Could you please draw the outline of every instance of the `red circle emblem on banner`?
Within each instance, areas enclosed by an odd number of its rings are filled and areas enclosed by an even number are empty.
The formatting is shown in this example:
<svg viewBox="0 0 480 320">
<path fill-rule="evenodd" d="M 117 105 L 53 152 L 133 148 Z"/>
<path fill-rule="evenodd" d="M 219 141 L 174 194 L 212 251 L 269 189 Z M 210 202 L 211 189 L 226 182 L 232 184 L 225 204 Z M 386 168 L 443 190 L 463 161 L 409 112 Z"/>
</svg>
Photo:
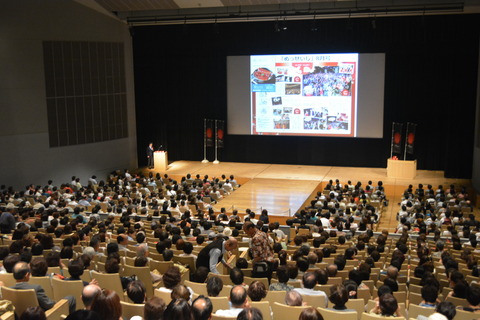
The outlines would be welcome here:
<svg viewBox="0 0 480 320">
<path fill-rule="evenodd" d="M 408 137 L 407 141 L 408 139 L 408 144 L 413 144 L 415 140 L 415 135 L 414 133 L 410 133 L 409 132 Z"/>
<path fill-rule="evenodd" d="M 211 128 L 207 128 L 206 130 L 206 134 L 207 138 L 211 138 L 213 137 L 213 133 Z"/>
<path fill-rule="evenodd" d="M 394 134 L 394 142 L 395 144 L 399 144 L 401 141 L 401 134 L 397 132 L 397 133 Z"/>
<path fill-rule="evenodd" d="M 222 129 L 218 129 L 217 134 L 219 139 L 223 140 L 224 135 L 224 131 Z"/>
</svg>

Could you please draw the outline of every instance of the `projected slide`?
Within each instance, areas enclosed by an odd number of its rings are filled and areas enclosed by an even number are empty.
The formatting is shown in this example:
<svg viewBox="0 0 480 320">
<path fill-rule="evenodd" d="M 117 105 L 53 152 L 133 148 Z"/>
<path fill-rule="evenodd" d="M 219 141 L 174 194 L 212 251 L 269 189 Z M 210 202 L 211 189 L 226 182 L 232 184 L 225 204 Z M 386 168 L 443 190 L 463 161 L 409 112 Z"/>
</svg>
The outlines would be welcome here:
<svg viewBox="0 0 480 320">
<path fill-rule="evenodd" d="M 310 135 L 356 137 L 356 131 L 358 54 L 353 53 L 347 54 L 316 54 L 294 55 L 262 55 L 250 56 L 251 127 L 251 134 L 264 135 Z"/>
</svg>

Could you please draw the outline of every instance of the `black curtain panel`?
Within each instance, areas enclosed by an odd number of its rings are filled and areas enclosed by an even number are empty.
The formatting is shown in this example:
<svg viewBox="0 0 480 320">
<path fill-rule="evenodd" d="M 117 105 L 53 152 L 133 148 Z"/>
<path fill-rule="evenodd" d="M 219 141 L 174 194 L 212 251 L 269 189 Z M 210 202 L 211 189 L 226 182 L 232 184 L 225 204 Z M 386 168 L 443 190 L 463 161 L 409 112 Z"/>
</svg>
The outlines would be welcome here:
<svg viewBox="0 0 480 320">
<path fill-rule="evenodd" d="M 250 136 L 229 135 L 227 122 L 224 149 L 220 150 L 219 161 L 367 167 L 386 167 L 386 159 L 390 156 L 391 122 L 416 123 L 415 155 L 419 169 L 444 170 L 446 177 L 471 178 L 472 168 L 475 109 L 477 81 L 480 15 L 447 15 L 439 16 L 376 18 L 374 23 L 369 19 L 339 19 L 317 20 L 315 33 L 311 27 L 311 21 L 287 21 L 287 31 L 275 32 L 274 22 L 234 23 L 219 24 L 216 28 L 210 24 L 190 25 L 135 27 L 133 42 L 134 51 L 137 133 L 139 160 L 145 159 L 143 154 L 148 141 L 161 141 L 167 146 L 170 160 L 203 160 L 203 119 L 227 119 L 226 56 L 233 55 L 300 53 L 333 53 L 348 52 L 371 53 L 386 53 L 383 139 L 330 138 L 326 137 Z M 209 148 L 207 157 L 213 159 L 213 148 Z"/>
</svg>

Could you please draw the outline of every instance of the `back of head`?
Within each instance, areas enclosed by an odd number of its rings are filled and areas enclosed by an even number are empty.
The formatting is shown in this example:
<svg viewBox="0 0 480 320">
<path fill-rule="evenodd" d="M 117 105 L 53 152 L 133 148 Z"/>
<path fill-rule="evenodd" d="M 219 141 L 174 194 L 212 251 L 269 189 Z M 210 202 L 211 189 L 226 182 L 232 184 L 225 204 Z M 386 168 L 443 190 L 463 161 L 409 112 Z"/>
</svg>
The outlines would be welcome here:
<svg viewBox="0 0 480 320">
<path fill-rule="evenodd" d="M 37 307 L 30 307 L 25 310 L 22 314 L 20 318 L 20 320 L 45 320 L 47 319 L 44 311 L 40 306 L 35 306 Z"/>
<path fill-rule="evenodd" d="M 330 294 L 329 299 L 334 305 L 334 308 L 343 308 L 347 302 L 349 298 L 349 295 L 347 289 L 342 285 L 333 285 L 330 290 Z"/>
<path fill-rule="evenodd" d="M 167 270 L 164 274 L 162 279 L 165 287 L 169 289 L 173 289 L 176 285 L 180 283 L 181 279 L 181 275 L 180 271 L 178 267 L 171 267 L 167 269 Z"/>
<path fill-rule="evenodd" d="M 13 275 L 14 279 L 19 280 L 24 280 L 30 272 L 30 269 L 27 263 L 22 261 L 15 264 L 15 265 L 13 268 Z"/>
<path fill-rule="evenodd" d="M 292 290 L 287 292 L 285 296 L 285 304 L 289 306 L 302 306 L 303 300 L 301 294 L 296 291 Z"/>
<path fill-rule="evenodd" d="M 379 297 L 379 304 L 382 316 L 393 316 L 398 308 L 398 304 L 396 299 L 395 298 L 392 294 L 386 293 Z"/>
<path fill-rule="evenodd" d="M 301 320 L 323 320 L 323 318 L 322 316 L 317 309 L 313 308 L 314 307 L 310 307 L 305 309 L 301 312 L 301 313 L 298 319 Z"/>
<path fill-rule="evenodd" d="M 163 299 L 154 296 L 146 301 L 144 309 L 144 320 L 162 320 L 163 318 L 163 314 L 166 308 L 166 305 Z"/>
<path fill-rule="evenodd" d="M 120 319 L 122 314 L 122 308 L 120 303 L 120 299 L 118 295 L 115 291 L 107 289 L 103 289 L 100 293 L 96 295 L 93 301 L 91 306 L 91 310 L 97 312 L 101 319 L 109 320 Z"/>
<path fill-rule="evenodd" d="M 263 320 L 263 316 L 260 310 L 256 308 L 245 308 L 238 314 L 237 319 L 238 320 Z"/>
<path fill-rule="evenodd" d="M 244 280 L 244 276 L 242 270 L 238 268 L 233 268 L 230 272 L 230 278 L 234 285 L 240 285 L 242 284 Z"/>
<path fill-rule="evenodd" d="M 146 289 L 142 281 L 136 280 L 130 282 L 127 287 L 127 294 L 130 299 L 133 303 L 138 304 L 142 304 L 145 302 L 146 294 Z"/>
<path fill-rule="evenodd" d="M 223 288 L 223 282 L 221 278 L 216 276 L 213 276 L 209 278 L 208 277 L 206 287 L 208 296 L 215 297 L 217 297 L 222 290 Z"/>
<path fill-rule="evenodd" d="M 450 302 L 440 302 L 442 303 L 438 304 L 435 310 L 436 312 L 441 314 L 445 316 L 448 320 L 453 320 L 456 314 L 456 308 L 454 304 Z"/>
<path fill-rule="evenodd" d="M 250 297 L 251 301 L 260 301 L 266 297 L 267 293 L 267 289 L 263 282 L 259 281 L 253 281 L 250 285 L 247 292 L 249 297 Z"/>
<path fill-rule="evenodd" d="M 172 300 L 168 305 L 164 313 L 164 319 L 189 320 L 193 319 L 192 318 L 192 316 L 191 309 L 187 301 L 183 299 L 175 299 L 177 300 Z"/>
<path fill-rule="evenodd" d="M 86 309 L 90 309 L 91 305 L 92 305 L 93 301 L 98 294 L 101 293 L 101 289 L 99 286 L 95 285 L 88 285 L 83 288 L 82 295 L 81 297 L 83 302 Z"/>
<path fill-rule="evenodd" d="M 194 319 L 197 320 L 206 320 L 210 319 L 213 310 L 213 306 L 211 300 L 207 297 L 201 295 L 195 299 L 192 304 L 192 314 Z"/>
<path fill-rule="evenodd" d="M 466 298 L 469 304 L 476 307 L 477 306 L 480 304 L 480 288 L 475 286 L 470 285 L 467 290 L 466 294 Z"/>
<path fill-rule="evenodd" d="M 100 316 L 97 313 L 90 310 L 77 310 L 69 315 L 66 319 L 67 320 L 101 320 Z"/>
<path fill-rule="evenodd" d="M 173 300 L 178 299 L 183 299 L 187 301 L 190 301 L 190 292 L 188 288 L 185 285 L 179 284 L 172 289 L 171 295 L 171 299 Z"/>
<path fill-rule="evenodd" d="M 33 259 L 30 263 L 31 272 L 32 276 L 37 277 L 41 277 L 46 276 L 46 275 L 48 271 L 48 265 L 47 267 L 46 259 L 42 257 L 38 257 Z"/>
<path fill-rule="evenodd" d="M 240 285 L 236 285 L 231 289 L 230 296 L 230 301 L 232 305 L 232 307 L 238 308 L 243 306 L 244 305 L 247 298 L 247 292 L 244 287 Z"/>
<path fill-rule="evenodd" d="M 303 275 L 303 280 L 302 278 L 304 288 L 311 289 L 313 289 L 317 283 L 316 275 L 312 272 L 308 272 Z"/>
</svg>

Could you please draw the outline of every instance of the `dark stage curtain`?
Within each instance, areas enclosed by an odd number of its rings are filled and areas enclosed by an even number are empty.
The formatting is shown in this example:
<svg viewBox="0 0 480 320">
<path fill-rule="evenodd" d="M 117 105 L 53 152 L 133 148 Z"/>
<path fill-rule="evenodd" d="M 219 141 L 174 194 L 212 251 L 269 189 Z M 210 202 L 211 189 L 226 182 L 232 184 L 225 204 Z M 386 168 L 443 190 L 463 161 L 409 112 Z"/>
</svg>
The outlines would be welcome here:
<svg viewBox="0 0 480 320">
<path fill-rule="evenodd" d="M 219 160 L 224 161 L 367 167 L 386 167 L 386 160 L 390 153 L 391 122 L 410 122 L 418 124 L 413 158 L 418 159 L 418 169 L 444 170 L 446 177 L 470 178 L 472 171 L 473 142 L 479 38 L 479 15 L 448 15 L 440 16 L 377 18 L 374 25 L 371 19 L 337 19 L 317 21 L 317 32 L 311 32 L 311 21 L 287 21 L 288 31 L 274 32 L 274 22 L 221 24 L 216 27 L 207 24 L 193 25 L 134 27 L 134 55 L 137 133 L 139 159 L 145 159 L 144 152 L 149 141 L 157 141 L 168 149 L 170 160 L 203 160 L 203 119 L 227 119 L 226 56 L 232 55 L 303 53 L 357 52 L 361 53 L 386 52 L 384 128 L 383 139 L 245 136 L 225 135 L 225 148 L 219 151 Z M 213 159 L 213 149 L 209 149 L 209 159 Z"/>
</svg>

